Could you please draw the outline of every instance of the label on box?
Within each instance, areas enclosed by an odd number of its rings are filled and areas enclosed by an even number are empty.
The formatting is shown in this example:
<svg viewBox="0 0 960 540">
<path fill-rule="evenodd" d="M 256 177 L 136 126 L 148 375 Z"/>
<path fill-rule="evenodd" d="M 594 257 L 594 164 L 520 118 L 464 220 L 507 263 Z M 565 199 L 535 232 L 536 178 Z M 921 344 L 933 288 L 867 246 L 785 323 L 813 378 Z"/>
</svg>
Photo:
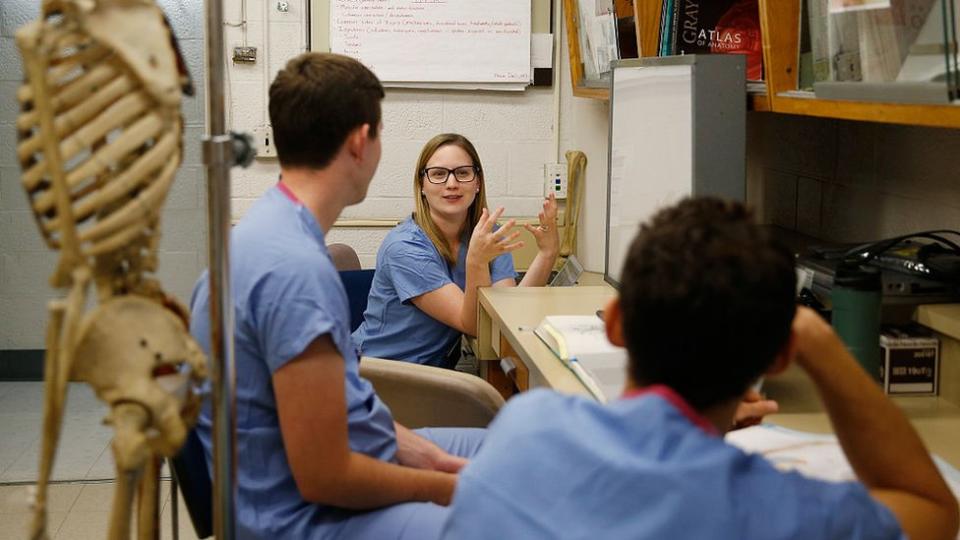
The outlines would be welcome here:
<svg viewBox="0 0 960 540">
<path fill-rule="evenodd" d="M 885 347 L 885 367 L 884 388 L 888 394 L 918 394 L 935 395 L 937 391 L 937 372 L 938 348 L 933 345 L 910 347 Z"/>
</svg>

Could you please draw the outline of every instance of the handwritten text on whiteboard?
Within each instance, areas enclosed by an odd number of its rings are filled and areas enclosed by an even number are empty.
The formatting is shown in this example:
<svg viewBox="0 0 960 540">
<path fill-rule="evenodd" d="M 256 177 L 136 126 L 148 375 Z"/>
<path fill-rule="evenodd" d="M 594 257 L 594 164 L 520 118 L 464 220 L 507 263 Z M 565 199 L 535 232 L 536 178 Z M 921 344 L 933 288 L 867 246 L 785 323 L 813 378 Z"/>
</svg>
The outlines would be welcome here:
<svg viewBox="0 0 960 540">
<path fill-rule="evenodd" d="M 374 71 L 384 82 L 496 82 L 521 83 L 529 82 L 530 64 L 530 0 L 332 0 L 330 6 L 330 42 L 332 51 L 357 58 Z"/>
</svg>

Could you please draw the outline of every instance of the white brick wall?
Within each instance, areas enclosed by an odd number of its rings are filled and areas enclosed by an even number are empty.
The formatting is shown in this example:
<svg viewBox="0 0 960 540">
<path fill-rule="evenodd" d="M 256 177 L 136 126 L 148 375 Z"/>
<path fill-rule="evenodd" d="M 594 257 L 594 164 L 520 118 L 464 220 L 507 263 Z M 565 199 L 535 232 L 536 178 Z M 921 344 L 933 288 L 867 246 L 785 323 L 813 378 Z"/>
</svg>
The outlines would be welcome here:
<svg viewBox="0 0 960 540">
<path fill-rule="evenodd" d="M 43 244 L 19 182 L 20 170 L 15 156 L 16 138 L 13 126 L 18 110 L 15 93 L 22 80 L 19 54 L 13 42 L 14 31 L 24 23 L 36 18 L 40 4 L 34 0 L 1 0 L 0 5 L 0 349 L 23 349 L 42 348 L 47 320 L 46 301 L 63 293 L 52 289 L 46 284 L 59 256 Z M 185 99 L 182 109 L 186 123 L 184 163 L 170 192 L 162 221 L 159 257 L 161 269 L 160 276 L 168 292 L 186 301 L 197 277 L 206 263 L 206 231 L 203 174 L 199 143 L 203 130 L 204 117 L 202 0 L 159 0 L 172 24 L 197 88 L 197 97 Z"/>
<path fill-rule="evenodd" d="M 459 132 L 470 138 L 478 148 L 486 174 L 488 199 L 492 206 L 504 206 L 508 216 L 533 216 L 538 212 L 542 193 L 542 165 L 555 159 L 553 143 L 553 90 L 537 88 L 521 92 L 478 92 L 388 89 L 383 105 L 383 156 L 365 202 L 345 210 L 343 219 L 402 219 L 413 210 L 413 170 L 423 144 L 433 136 L 443 132 Z M 290 13 L 278 13 L 269 2 L 269 48 L 265 52 L 262 4 L 249 2 L 247 13 L 247 44 L 258 47 L 258 63 L 254 65 L 229 65 L 230 91 L 230 122 L 234 129 L 249 131 L 267 121 L 263 61 L 269 62 L 268 81 L 290 58 L 304 50 L 303 4 L 302 0 L 291 2 Z M 232 178 L 233 218 L 240 218 L 252 202 L 277 181 L 278 167 L 275 160 L 258 160 L 250 169 L 235 172 Z M 357 228 L 331 231 L 330 240 L 351 244 L 358 252 L 364 265 L 372 266 L 386 229 Z M 228 27 L 225 39 L 228 50 L 243 43 L 241 28 Z M 240 22 L 240 0 L 227 0 L 225 11 L 230 22 Z"/>
</svg>

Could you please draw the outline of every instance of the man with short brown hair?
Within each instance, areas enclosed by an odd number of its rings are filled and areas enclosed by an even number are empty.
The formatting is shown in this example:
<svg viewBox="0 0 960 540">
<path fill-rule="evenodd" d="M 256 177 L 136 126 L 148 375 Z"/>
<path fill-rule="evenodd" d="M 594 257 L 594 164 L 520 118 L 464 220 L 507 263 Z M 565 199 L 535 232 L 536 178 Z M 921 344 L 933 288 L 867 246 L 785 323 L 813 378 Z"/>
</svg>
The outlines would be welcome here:
<svg viewBox="0 0 960 540">
<path fill-rule="evenodd" d="M 257 201 L 231 233 L 231 272 L 235 327 L 238 462 L 237 481 L 238 538 L 437 538 L 456 480 L 456 473 L 480 445 L 484 430 L 434 429 L 415 433 L 396 423 L 369 383 L 359 376 L 357 352 L 351 339 L 348 299 L 325 245 L 325 237 L 344 207 L 363 201 L 381 155 L 380 102 L 385 92 L 374 74 L 354 59 L 332 54 L 307 53 L 291 60 L 270 87 L 270 111 L 282 180 Z M 194 314 L 191 331 L 204 348 L 209 351 L 209 281 L 205 274 L 196 286 L 191 304 Z M 201 415 L 198 428 L 209 462 L 212 446 L 209 402 Z"/>
</svg>

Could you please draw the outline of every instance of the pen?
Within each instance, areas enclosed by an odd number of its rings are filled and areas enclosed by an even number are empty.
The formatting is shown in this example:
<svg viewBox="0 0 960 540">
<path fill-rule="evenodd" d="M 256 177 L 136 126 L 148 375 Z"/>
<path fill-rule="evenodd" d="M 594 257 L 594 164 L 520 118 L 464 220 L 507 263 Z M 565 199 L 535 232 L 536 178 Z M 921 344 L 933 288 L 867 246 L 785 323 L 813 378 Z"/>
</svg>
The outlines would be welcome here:
<svg viewBox="0 0 960 540">
<path fill-rule="evenodd" d="M 589 375 L 576 358 L 571 358 L 569 362 L 570 369 L 575 373 L 587 389 L 596 399 L 602 403 L 606 403 L 607 400 L 601 389 L 598 387 L 592 376 Z"/>
</svg>

